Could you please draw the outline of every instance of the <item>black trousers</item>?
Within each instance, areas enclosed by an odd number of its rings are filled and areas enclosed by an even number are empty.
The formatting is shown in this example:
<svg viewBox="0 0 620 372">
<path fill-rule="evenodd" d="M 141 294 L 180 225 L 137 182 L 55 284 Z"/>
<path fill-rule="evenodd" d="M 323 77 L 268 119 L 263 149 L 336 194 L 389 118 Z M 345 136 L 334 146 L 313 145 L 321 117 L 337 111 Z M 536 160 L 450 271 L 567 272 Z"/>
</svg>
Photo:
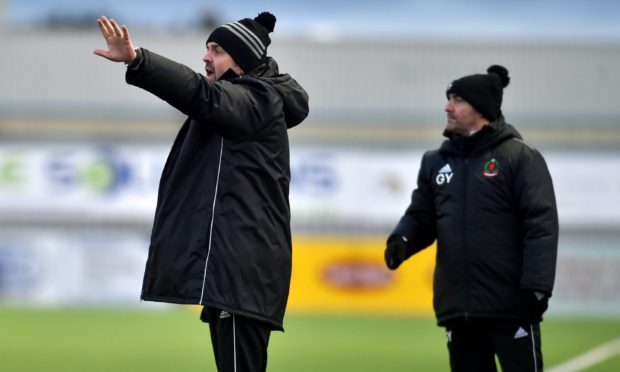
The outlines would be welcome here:
<svg viewBox="0 0 620 372">
<path fill-rule="evenodd" d="M 212 345 L 218 372 L 266 372 L 267 360 L 267 350 L 271 329 L 266 323 L 243 317 L 217 309 L 204 307 L 200 318 L 209 324 Z"/>
<path fill-rule="evenodd" d="M 543 366 L 541 346 L 540 323 L 530 324 L 518 321 L 480 320 L 468 320 L 450 323 L 446 327 L 447 342 L 450 358 L 450 364 L 452 372 L 497 372 L 495 357 L 497 357 L 503 372 L 543 372 Z"/>
</svg>

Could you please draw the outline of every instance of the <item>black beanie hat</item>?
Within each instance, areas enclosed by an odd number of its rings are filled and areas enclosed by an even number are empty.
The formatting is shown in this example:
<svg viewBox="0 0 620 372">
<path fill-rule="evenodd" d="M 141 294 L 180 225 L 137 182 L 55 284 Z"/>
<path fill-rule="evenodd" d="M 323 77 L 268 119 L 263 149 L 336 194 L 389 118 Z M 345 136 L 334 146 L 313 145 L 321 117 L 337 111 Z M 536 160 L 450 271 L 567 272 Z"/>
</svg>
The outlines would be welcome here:
<svg viewBox="0 0 620 372">
<path fill-rule="evenodd" d="M 463 77 L 453 81 L 447 88 L 446 95 L 449 99 L 449 94 L 455 94 L 461 97 L 477 110 L 482 116 L 492 122 L 498 118 L 501 112 L 501 108 L 503 92 L 503 88 L 509 84 L 510 79 L 508 75 L 508 71 L 505 67 L 498 65 L 492 65 L 487 70 L 487 74 L 476 74 Z"/>
<path fill-rule="evenodd" d="M 253 19 L 246 18 L 235 22 L 226 24 L 215 29 L 207 39 L 207 43 L 214 42 L 221 46 L 234 60 L 246 74 L 251 71 L 263 62 L 266 56 L 267 48 L 271 41 L 269 35 L 274 29 L 276 20 L 275 16 L 268 12 L 263 12 Z"/>
</svg>

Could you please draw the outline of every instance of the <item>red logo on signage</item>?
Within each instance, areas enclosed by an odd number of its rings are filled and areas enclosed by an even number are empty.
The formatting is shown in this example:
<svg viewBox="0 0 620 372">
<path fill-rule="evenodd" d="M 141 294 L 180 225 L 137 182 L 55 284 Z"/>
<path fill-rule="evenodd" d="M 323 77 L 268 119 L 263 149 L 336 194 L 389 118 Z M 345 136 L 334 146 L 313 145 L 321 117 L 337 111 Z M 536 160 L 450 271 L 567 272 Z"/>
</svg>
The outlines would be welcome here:
<svg viewBox="0 0 620 372">
<path fill-rule="evenodd" d="M 378 289 L 383 288 L 391 284 L 393 280 L 393 273 L 387 270 L 382 262 L 366 260 L 345 260 L 334 262 L 327 265 L 322 272 L 322 276 L 325 282 L 332 286 L 345 289 Z"/>
</svg>

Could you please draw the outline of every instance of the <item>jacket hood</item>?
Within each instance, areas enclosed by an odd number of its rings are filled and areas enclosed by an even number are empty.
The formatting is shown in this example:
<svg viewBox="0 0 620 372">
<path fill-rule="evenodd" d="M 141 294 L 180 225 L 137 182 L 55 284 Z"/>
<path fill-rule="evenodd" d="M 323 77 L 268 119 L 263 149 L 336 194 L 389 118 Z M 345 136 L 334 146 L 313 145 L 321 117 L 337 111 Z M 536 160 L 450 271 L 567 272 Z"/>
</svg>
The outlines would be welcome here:
<svg viewBox="0 0 620 372">
<path fill-rule="evenodd" d="M 497 120 L 485 126 L 478 132 L 470 136 L 466 136 L 446 131 L 443 132 L 444 136 L 448 138 L 440 147 L 440 151 L 458 152 L 467 155 L 477 153 L 497 144 L 513 138 L 522 139 L 520 133 L 510 124 L 506 123 L 504 118 L 501 114 Z"/>
<path fill-rule="evenodd" d="M 299 83 L 288 74 L 280 74 L 278 66 L 275 60 L 271 57 L 267 57 L 266 62 L 258 67 L 250 73 L 261 80 L 272 86 L 276 90 L 283 100 L 285 119 L 287 126 L 289 129 L 298 125 L 306 118 L 309 112 L 309 108 L 308 104 L 309 98 L 307 92 L 303 89 Z"/>
</svg>

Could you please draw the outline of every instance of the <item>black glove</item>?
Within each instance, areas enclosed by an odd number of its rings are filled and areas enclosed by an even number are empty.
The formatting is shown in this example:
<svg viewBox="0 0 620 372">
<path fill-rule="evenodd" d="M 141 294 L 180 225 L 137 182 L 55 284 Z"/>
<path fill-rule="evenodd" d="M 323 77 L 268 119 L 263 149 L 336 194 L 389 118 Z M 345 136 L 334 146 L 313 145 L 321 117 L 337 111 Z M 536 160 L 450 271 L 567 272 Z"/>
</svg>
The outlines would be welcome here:
<svg viewBox="0 0 620 372">
<path fill-rule="evenodd" d="M 384 256 L 387 267 L 391 270 L 397 269 L 400 265 L 407 257 L 408 250 L 407 245 L 407 241 L 405 237 L 401 236 L 400 237 L 396 237 L 388 241 L 387 246 L 385 250 Z"/>
<path fill-rule="evenodd" d="M 531 290 L 521 290 L 521 315 L 523 319 L 534 323 L 542 321 L 542 317 L 543 313 L 547 310 L 549 297 L 546 293 L 538 292 Z"/>
</svg>

